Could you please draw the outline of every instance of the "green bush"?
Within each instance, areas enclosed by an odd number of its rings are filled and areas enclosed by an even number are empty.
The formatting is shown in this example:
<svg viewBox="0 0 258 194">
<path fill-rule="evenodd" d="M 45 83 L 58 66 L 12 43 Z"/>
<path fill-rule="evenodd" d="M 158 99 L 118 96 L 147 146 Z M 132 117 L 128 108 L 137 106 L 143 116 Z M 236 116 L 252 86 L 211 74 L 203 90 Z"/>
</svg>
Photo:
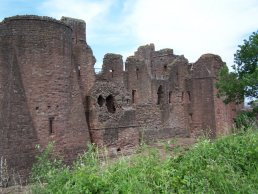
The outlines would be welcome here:
<svg viewBox="0 0 258 194">
<path fill-rule="evenodd" d="M 247 112 L 249 111 L 240 112 L 236 117 L 234 120 L 236 125 L 236 129 L 244 130 L 245 131 L 249 128 L 254 128 L 258 127 L 257 124 L 257 116 L 258 112 L 255 108 L 253 111 Z"/>
<path fill-rule="evenodd" d="M 34 189 L 35 193 L 72 193 L 76 194 L 85 193 L 158 193 L 257 193 L 258 189 L 258 132 L 246 130 L 247 132 L 220 138 L 211 143 L 209 140 L 203 140 L 195 145 L 189 150 L 170 155 L 164 158 L 160 154 L 157 150 L 146 146 L 142 148 L 140 153 L 129 157 L 122 157 L 114 161 L 109 159 L 99 160 L 97 149 L 91 146 L 89 147 L 87 152 L 80 156 L 76 162 L 69 168 L 51 161 L 44 162 L 45 167 L 43 166 L 41 158 L 46 159 L 44 153 L 39 158 L 39 163 L 35 165 L 32 177 L 37 189 Z"/>
</svg>

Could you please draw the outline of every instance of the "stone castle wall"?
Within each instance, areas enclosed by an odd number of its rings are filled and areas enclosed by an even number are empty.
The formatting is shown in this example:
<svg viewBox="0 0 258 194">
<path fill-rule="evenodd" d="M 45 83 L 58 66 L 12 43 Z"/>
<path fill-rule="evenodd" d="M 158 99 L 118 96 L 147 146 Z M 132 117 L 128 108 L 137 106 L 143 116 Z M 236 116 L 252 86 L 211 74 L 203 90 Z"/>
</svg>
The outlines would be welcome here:
<svg viewBox="0 0 258 194">
<path fill-rule="evenodd" d="M 26 177 L 37 153 L 35 146 L 39 143 L 43 148 L 50 142 L 55 142 L 55 153 L 64 157 L 66 162 L 73 160 L 78 154 L 83 152 L 87 143 L 93 143 L 101 147 L 106 146 L 111 153 L 124 152 L 134 149 L 142 141 L 149 142 L 178 136 L 185 137 L 205 135 L 212 137 L 223 134 L 228 133 L 227 129 L 232 126 L 237 107 L 233 104 L 226 105 L 216 97 L 216 90 L 214 86 L 218 71 L 224 63 L 219 56 L 210 54 L 203 55 L 196 63 L 191 63 L 183 56 L 175 55 L 172 49 L 163 49 L 156 52 L 154 44 L 142 46 L 131 56 L 126 59 L 124 71 L 122 55 L 108 53 L 104 56 L 102 70 L 98 75 L 94 71 L 95 58 L 91 49 L 86 40 L 86 25 L 84 21 L 67 17 L 63 17 L 60 21 L 48 17 L 30 16 L 16 16 L 3 20 L 0 25 L 0 155 L 7 159 L 10 167 Z"/>
<path fill-rule="evenodd" d="M 0 144 L 1 154 L 7 159 L 10 166 L 22 170 L 30 167 L 34 159 L 35 149 L 35 145 L 40 144 L 43 148 L 50 142 L 55 142 L 55 152 L 64 157 L 66 161 L 70 161 L 85 149 L 87 142 L 90 142 L 88 127 L 86 121 L 82 100 L 80 94 L 80 89 L 72 59 L 72 29 L 68 26 L 58 21 L 43 17 L 31 16 L 26 16 L 22 17 L 14 17 L 6 19 L 0 24 L 1 47 L 0 60 L 0 111 L 0 129 L 2 134 Z"/>
</svg>

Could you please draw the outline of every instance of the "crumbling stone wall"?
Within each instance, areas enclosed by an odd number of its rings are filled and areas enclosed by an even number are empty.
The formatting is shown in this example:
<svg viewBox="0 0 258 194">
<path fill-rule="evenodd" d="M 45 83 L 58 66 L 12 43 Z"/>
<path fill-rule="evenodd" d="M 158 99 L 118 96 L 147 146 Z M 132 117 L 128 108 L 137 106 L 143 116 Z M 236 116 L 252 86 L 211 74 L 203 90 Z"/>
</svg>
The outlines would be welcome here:
<svg viewBox="0 0 258 194">
<path fill-rule="evenodd" d="M 217 98 L 216 93 L 215 84 L 217 77 L 218 71 L 223 66 L 223 62 L 219 56 L 210 54 L 206 54 L 201 56 L 197 62 L 193 64 L 193 67 L 191 72 L 190 89 L 193 93 L 191 107 L 192 111 L 191 120 L 191 129 L 192 135 L 196 136 L 203 134 L 211 136 L 209 137 L 214 137 L 219 134 L 227 133 L 225 130 L 231 127 L 233 122 L 233 117 L 235 116 L 230 109 L 234 109 L 236 112 L 236 105 L 230 105 L 234 107 L 229 108 L 229 105 L 225 105 L 221 99 Z"/>
<path fill-rule="evenodd" d="M 63 17 L 62 16 L 61 21 L 68 25 L 72 30 L 72 63 L 76 72 L 76 78 L 78 81 L 80 88 L 80 89 L 82 100 L 84 104 L 84 109 L 86 109 L 86 98 L 89 94 L 89 90 L 91 89 L 95 82 L 95 78 L 94 65 L 96 61 L 91 48 L 90 47 L 87 43 L 86 38 L 86 25 L 85 21 L 77 19 L 67 17 Z"/>
<path fill-rule="evenodd" d="M 65 161 L 69 161 L 74 158 L 85 149 L 86 143 L 90 141 L 84 110 L 80 94 L 80 88 L 77 80 L 77 76 L 71 56 L 72 54 L 72 29 L 68 26 L 61 22 L 50 18 L 34 16 L 18 16 L 5 19 L 0 25 L 1 46 L 0 61 L 0 97 L 0 121 L 1 139 L 0 144 L 1 154 L 6 158 L 10 168 L 17 168 L 21 174 L 26 175 L 23 171 L 28 169 L 31 165 L 34 159 L 35 149 L 35 145 L 40 144 L 43 148 L 51 141 L 55 141 L 55 152 L 64 157 Z"/>
<path fill-rule="evenodd" d="M 126 78 L 127 82 L 126 86 L 127 90 L 131 92 L 132 105 L 136 110 L 136 118 L 139 125 L 144 134 L 145 141 L 152 141 L 157 139 L 173 137 L 177 135 L 188 136 L 188 127 L 185 117 L 184 105 L 181 100 L 182 90 L 185 90 L 185 78 L 188 74 L 188 61 L 182 56 L 173 55 L 173 49 L 164 49 L 159 51 L 155 51 L 154 44 L 139 47 L 134 56 L 128 58 L 125 65 Z"/>
<path fill-rule="evenodd" d="M 138 145 L 139 145 L 139 134 L 135 116 L 135 109 L 131 105 L 131 98 L 124 85 L 123 70 L 123 63 L 121 55 L 113 54 L 106 54 L 103 61 L 103 65 L 102 72 L 96 76 L 96 82 L 90 92 L 90 96 L 88 97 L 89 117 L 89 125 L 92 141 L 92 142 L 101 147 L 104 146 L 110 151 L 114 152 L 118 152 L 123 151 L 123 153 Z"/>
<path fill-rule="evenodd" d="M 151 142 L 159 139 L 180 136 L 184 137 L 206 135 L 213 137 L 229 132 L 226 130 L 232 126 L 234 117 L 239 108 L 234 104 L 225 105 L 222 100 L 216 97 L 216 89 L 214 85 L 217 79 L 217 73 L 224 63 L 219 56 L 211 54 L 202 55 L 196 63 L 191 63 L 183 56 L 175 55 L 172 49 L 163 49 L 156 52 L 154 44 L 139 47 L 134 54 L 126 59 L 124 71 L 122 55 L 109 53 L 104 56 L 102 70 L 99 74 L 95 74 L 93 67 L 96 61 L 92 51 L 86 40 L 85 21 L 64 17 L 60 21 L 48 17 L 30 16 L 15 16 L 4 20 L 0 25 L 0 156 L 4 156 L 11 167 L 18 171 L 25 177 L 28 173 L 36 154 L 35 145 L 40 143 L 44 148 L 50 141 L 55 141 L 55 153 L 62 155 L 67 163 L 84 151 L 86 144 L 91 142 L 101 147 L 106 146 L 111 153 L 125 152 L 138 146 L 141 141 Z"/>
</svg>

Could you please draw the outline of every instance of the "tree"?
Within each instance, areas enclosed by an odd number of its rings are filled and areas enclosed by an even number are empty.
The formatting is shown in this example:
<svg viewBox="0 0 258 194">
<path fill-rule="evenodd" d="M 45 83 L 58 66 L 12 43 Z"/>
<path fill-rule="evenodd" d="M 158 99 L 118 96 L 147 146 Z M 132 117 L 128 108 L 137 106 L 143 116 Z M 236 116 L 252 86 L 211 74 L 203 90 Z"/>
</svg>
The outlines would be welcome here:
<svg viewBox="0 0 258 194">
<path fill-rule="evenodd" d="M 234 71 L 230 73 L 226 65 L 222 68 L 219 74 L 219 81 L 215 84 L 218 89 L 218 96 L 224 98 L 224 103 L 234 102 L 239 104 L 243 102 L 245 97 L 249 97 L 253 99 L 258 99 L 258 31 L 254 32 L 250 35 L 248 40 L 244 40 L 244 45 L 239 45 L 239 49 L 235 52 L 234 59 L 235 64 L 232 67 Z"/>
</svg>

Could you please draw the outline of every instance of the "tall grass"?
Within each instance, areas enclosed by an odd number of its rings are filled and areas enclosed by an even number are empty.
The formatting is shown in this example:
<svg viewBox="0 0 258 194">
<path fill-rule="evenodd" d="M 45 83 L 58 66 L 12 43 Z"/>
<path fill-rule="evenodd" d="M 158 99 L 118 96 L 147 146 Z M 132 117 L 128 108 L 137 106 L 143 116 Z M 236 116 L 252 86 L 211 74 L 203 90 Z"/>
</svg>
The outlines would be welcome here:
<svg viewBox="0 0 258 194">
<path fill-rule="evenodd" d="M 164 159 L 157 150 L 146 146 L 142 149 L 140 153 L 129 157 L 122 157 L 116 161 L 112 161 L 108 159 L 100 160 L 94 147 L 90 146 L 87 152 L 80 156 L 74 164 L 70 167 L 61 164 L 57 160 L 49 159 L 50 150 L 48 148 L 38 159 L 38 163 L 33 167 L 32 176 L 32 180 L 35 185 L 33 192 L 38 193 L 72 193 L 76 194 L 85 193 L 149 193 L 247 193 L 258 193 L 258 133 L 253 131 L 244 133 L 223 137 L 212 142 L 208 140 L 203 140 L 196 144 L 189 150 L 174 154 L 169 155 Z"/>
</svg>

